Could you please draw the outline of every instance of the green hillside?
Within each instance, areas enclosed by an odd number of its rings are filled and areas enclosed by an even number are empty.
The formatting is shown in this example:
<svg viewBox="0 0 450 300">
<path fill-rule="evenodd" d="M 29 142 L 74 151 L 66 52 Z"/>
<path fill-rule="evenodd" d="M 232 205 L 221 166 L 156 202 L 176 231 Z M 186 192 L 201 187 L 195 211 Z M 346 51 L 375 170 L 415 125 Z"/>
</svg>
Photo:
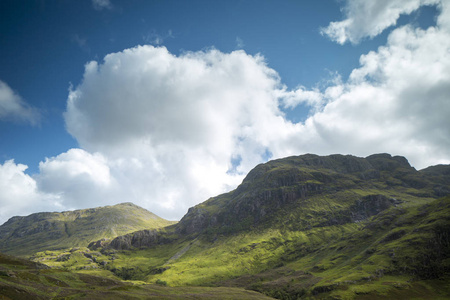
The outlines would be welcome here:
<svg viewBox="0 0 450 300">
<path fill-rule="evenodd" d="M 326 299 L 448 299 L 450 295 L 450 196 L 420 206 L 405 208 L 391 208 L 366 221 L 353 224 L 327 226 L 297 231 L 268 229 L 256 231 L 248 231 L 237 234 L 212 236 L 202 235 L 194 239 L 179 239 L 173 242 L 154 246 L 148 249 L 118 251 L 110 248 L 92 250 L 85 248 L 64 252 L 41 253 L 33 258 L 37 261 L 42 260 L 51 266 L 84 274 L 107 276 L 115 276 L 124 280 L 177 287 L 190 286 L 200 286 L 230 288 L 241 288 L 257 291 L 279 299 L 313 298 Z"/>
<path fill-rule="evenodd" d="M 0 227 L 0 252 L 16 255 L 30 255 L 36 252 L 44 250 L 54 250 L 88 245 L 90 242 L 101 239 L 111 239 L 117 236 L 138 230 L 158 228 L 170 225 L 176 222 L 165 220 L 146 210 L 131 203 L 116 204 L 118 205 L 62 212 L 61 213 L 53 212 L 37 213 L 24 217 L 14 217 L 10 219 Z"/>
<path fill-rule="evenodd" d="M 190 209 L 180 222 L 168 227 L 131 232 L 108 241 L 99 241 L 80 247 L 54 251 L 42 251 L 33 255 L 32 259 L 57 269 L 95 276 L 105 276 L 137 283 L 144 283 L 167 287 L 198 287 L 243 288 L 281 299 L 450 299 L 450 166 L 440 165 L 417 171 L 402 157 L 380 154 L 362 158 L 342 155 L 320 156 L 309 154 L 271 161 L 258 166 L 249 173 L 239 187 L 233 191 L 210 199 Z"/>
<path fill-rule="evenodd" d="M 408 161 L 402 157 L 393 157 L 388 154 L 378 154 L 363 158 L 351 156 L 333 155 L 324 157 L 308 154 L 303 156 L 285 158 L 262 164 L 253 169 L 236 190 L 210 199 L 190 209 L 180 222 L 178 226 L 180 232 L 186 234 L 194 234 L 202 232 L 221 233 L 225 234 L 256 227 L 302 230 L 311 228 L 359 222 L 391 207 L 417 205 L 450 193 L 450 166 L 442 166 L 429 168 L 423 171 L 417 171 L 409 165 Z"/>
<path fill-rule="evenodd" d="M 241 288 L 185 287 L 176 288 L 159 285 L 134 284 L 122 281 L 118 278 L 110 278 L 60 270 L 50 269 L 44 265 L 5 255 L 0 253 L 0 299 L 15 299 L 19 300 L 26 299 L 271 299 L 259 293 L 245 290 Z"/>
</svg>

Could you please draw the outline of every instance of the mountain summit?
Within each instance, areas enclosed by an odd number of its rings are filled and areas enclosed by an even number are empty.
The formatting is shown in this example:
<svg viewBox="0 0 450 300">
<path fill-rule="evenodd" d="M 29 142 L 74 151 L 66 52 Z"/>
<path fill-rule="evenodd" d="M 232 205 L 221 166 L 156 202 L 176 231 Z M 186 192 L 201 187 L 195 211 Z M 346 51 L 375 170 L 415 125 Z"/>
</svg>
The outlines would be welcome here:
<svg viewBox="0 0 450 300">
<path fill-rule="evenodd" d="M 164 219 L 138 206 L 131 203 L 124 203 L 115 205 L 95 208 L 61 212 L 48 212 L 36 213 L 23 217 L 18 216 L 10 218 L 7 222 L 0 226 L 0 251 L 11 254 L 18 255 L 25 255 L 45 250 L 52 250 L 80 246 L 87 246 L 91 241 L 108 238 L 113 238 L 117 236 L 144 229 L 160 228 L 175 223 Z"/>
<path fill-rule="evenodd" d="M 450 272 L 450 165 L 433 166 L 419 171 L 413 168 L 404 157 L 378 153 L 364 158 L 347 155 L 320 156 L 308 154 L 275 160 L 256 166 L 235 190 L 212 198 L 191 208 L 179 223 L 162 228 L 144 229 L 118 236 L 110 240 L 93 241 L 80 247 L 58 251 L 45 251 L 35 254 L 32 259 L 52 267 L 95 274 L 171 286 L 212 286 L 246 288 L 280 299 L 316 298 L 321 299 L 376 299 L 382 297 L 393 299 L 425 298 L 446 299 L 450 296 L 450 290 L 447 283 Z M 49 221 L 49 215 L 37 214 L 6 222 L 10 230 L 0 226 L 3 247 L 19 249 L 37 244 L 42 249 L 55 246 L 51 242 L 58 242 L 58 246 L 94 227 L 91 223 L 97 221 L 97 228 L 110 228 L 123 218 L 106 217 L 104 212 L 82 222 L 81 212 L 71 212 L 71 223 L 58 214 L 57 220 Z M 135 211 L 136 206 L 129 204 L 113 207 L 120 211 L 119 216 L 124 216 L 123 210 Z M 33 223 L 41 216 L 47 221 Z M 134 212 L 123 219 L 133 219 Z M 67 249 L 76 245 L 64 244 Z"/>
<path fill-rule="evenodd" d="M 435 166 L 418 171 L 410 165 L 405 157 L 386 154 L 376 154 L 363 158 L 350 155 L 340 155 L 320 156 L 312 154 L 306 154 L 274 160 L 257 166 L 249 172 L 241 184 L 235 190 L 212 198 L 189 209 L 186 215 L 173 228 L 177 235 L 170 234 L 170 238 L 156 230 L 145 230 L 117 237 L 107 246 L 118 250 L 147 247 L 170 242 L 175 237 L 198 236 L 202 234 L 234 234 L 243 231 L 267 229 L 267 228 L 297 231 L 336 225 L 352 224 L 363 221 L 393 207 L 425 204 L 434 199 L 450 194 L 450 166 L 446 165 Z"/>
<path fill-rule="evenodd" d="M 190 209 L 177 226 L 181 233 L 189 234 L 202 232 L 206 230 L 224 233 L 244 229 L 250 226 L 287 226 L 293 229 L 303 229 L 361 221 L 400 203 L 437 198 L 450 194 L 450 166 L 437 166 L 418 171 L 412 167 L 404 157 L 385 154 L 377 154 L 362 158 L 349 155 L 338 155 L 322 156 L 307 154 L 270 161 L 257 166 L 251 170 L 238 188 L 233 191 L 210 199 Z"/>
</svg>

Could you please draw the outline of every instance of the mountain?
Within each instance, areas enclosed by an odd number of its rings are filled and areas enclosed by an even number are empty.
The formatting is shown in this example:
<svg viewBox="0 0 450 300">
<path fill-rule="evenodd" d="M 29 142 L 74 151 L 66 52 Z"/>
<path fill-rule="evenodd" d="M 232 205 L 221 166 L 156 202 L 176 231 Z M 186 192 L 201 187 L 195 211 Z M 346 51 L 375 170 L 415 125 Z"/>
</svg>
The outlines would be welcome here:
<svg viewBox="0 0 450 300">
<path fill-rule="evenodd" d="M 450 299 L 450 165 L 433 166 L 419 171 L 413 168 L 404 157 L 378 154 L 363 158 L 347 155 L 320 156 L 309 154 L 270 161 L 255 167 L 235 190 L 212 198 L 191 208 L 179 222 L 167 227 L 141 230 L 118 236 L 108 241 L 100 240 L 69 250 L 39 252 L 31 258 L 52 267 L 90 275 L 113 276 L 120 279 L 172 286 L 200 286 L 248 289 L 279 299 L 323 299 L 409 299 L 413 298 Z"/>
<path fill-rule="evenodd" d="M 206 230 L 224 233 L 259 225 L 279 228 L 285 226 L 297 230 L 362 221 L 386 209 L 405 203 L 425 203 L 426 199 L 436 198 L 449 194 L 450 166 L 433 167 L 417 172 L 404 157 L 381 154 L 360 158 L 352 156 L 334 155 L 323 157 L 311 154 L 276 160 L 258 166 L 250 172 L 239 187 L 234 191 L 211 199 L 191 209 L 178 225 L 180 232 L 189 234 Z"/>
<path fill-rule="evenodd" d="M 49 212 L 37 213 L 24 217 L 17 216 L 10 218 L 7 222 L 0 226 L 0 252 L 18 255 L 30 255 L 36 252 L 46 250 L 53 250 L 79 246 L 85 246 L 93 241 L 101 239 L 110 239 L 117 236 L 144 229 L 158 228 L 170 225 L 176 222 L 165 220 L 146 210 L 131 203 L 123 203 L 112 206 L 108 206 L 95 208 L 61 212 Z"/>
<path fill-rule="evenodd" d="M 299 229 L 361 221 L 390 207 L 398 204 L 419 188 L 420 197 L 434 198 L 438 196 L 432 189 L 434 184 L 410 166 L 404 157 L 392 157 L 387 154 L 374 155 L 366 158 L 360 158 L 352 156 L 334 155 L 323 157 L 309 154 L 301 156 L 275 160 L 258 166 L 251 171 L 237 189 L 231 192 L 211 199 L 191 209 L 178 225 L 181 233 L 201 232 L 206 229 L 224 233 L 262 224 L 267 227 L 278 227 L 282 224 Z"/>
<path fill-rule="evenodd" d="M 320 156 L 306 153 L 306 155 L 291 157 L 270 161 L 255 167 L 235 190 L 212 198 L 191 208 L 175 227 L 175 232 L 180 236 L 197 236 L 202 233 L 213 234 L 230 234 L 251 229 L 275 228 L 279 229 L 300 230 L 359 222 L 363 221 L 392 207 L 425 204 L 431 200 L 450 194 L 450 166 L 446 165 L 435 166 L 419 171 L 410 166 L 406 158 L 387 154 L 377 154 L 362 158 L 349 155 L 340 155 Z M 112 241 L 110 247 L 120 249 L 138 248 L 168 242 L 174 235 L 158 234 L 158 230 L 148 230 L 119 237 Z"/>
<path fill-rule="evenodd" d="M 173 286 L 196 285 L 239 287 L 258 291 L 279 299 L 316 298 L 350 299 L 357 298 L 450 298 L 449 276 L 450 269 L 450 165 L 433 166 L 417 172 L 404 157 L 378 154 L 363 158 L 346 155 L 319 156 L 310 154 L 271 161 L 254 167 L 236 190 L 212 198 L 190 209 L 178 224 L 161 229 L 140 231 L 121 236 L 101 245 L 92 244 L 91 249 L 102 268 L 124 279 L 141 280 L 148 282 L 163 282 Z M 63 266 L 54 255 L 50 265 Z"/>
</svg>

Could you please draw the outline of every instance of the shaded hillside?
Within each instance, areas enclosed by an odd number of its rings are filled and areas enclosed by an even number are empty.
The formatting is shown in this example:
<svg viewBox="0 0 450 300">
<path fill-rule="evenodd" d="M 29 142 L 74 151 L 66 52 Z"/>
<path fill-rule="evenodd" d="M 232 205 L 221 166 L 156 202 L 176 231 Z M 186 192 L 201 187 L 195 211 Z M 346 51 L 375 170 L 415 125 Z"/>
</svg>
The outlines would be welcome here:
<svg viewBox="0 0 450 300">
<path fill-rule="evenodd" d="M 326 156 L 306 155 L 271 161 L 252 170 L 236 190 L 210 199 L 190 209 L 180 222 L 164 229 L 139 231 L 118 237 L 109 243 L 91 245 L 91 251 L 95 252 L 97 264 L 90 267 L 108 271 L 124 279 L 141 280 L 148 282 L 163 282 L 173 286 L 196 285 L 210 285 L 245 288 L 258 291 L 279 299 L 320 298 L 350 299 L 357 298 L 450 298 L 449 278 L 450 272 L 450 197 L 440 198 L 449 192 L 450 166 L 437 166 L 418 171 L 411 167 L 405 158 L 380 154 L 363 158 L 339 155 Z M 74 254 L 53 253 L 34 258 L 56 267 L 66 266 L 75 270 L 83 267 L 58 262 L 59 256 Z"/>
<path fill-rule="evenodd" d="M 296 230 L 303 230 L 326 226 L 360 222 L 392 207 L 424 204 L 431 200 L 450 194 L 450 166 L 437 166 L 418 171 L 413 168 L 404 157 L 381 154 L 372 155 L 366 158 L 340 155 L 320 156 L 309 154 L 305 155 L 275 160 L 259 165 L 252 170 L 235 190 L 212 198 L 191 208 L 171 232 L 146 231 L 134 233 L 113 240 L 109 247 L 117 249 L 126 249 L 147 247 L 168 242 L 178 237 L 195 236 L 202 234 L 234 234 L 241 231 L 269 228 Z"/>
<path fill-rule="evenodd" d="M 269 162 L 258 166 L 251 171 L 237 189 L 229 193 L 212 198 L 190 209 L 178 225 L 179 232 L 188 234 L 206 231 L 221 233 L 232 232 L 260 225 L 274 227 L 284 226 L 299 229 L 361 221 L 386 209 L 404 203 L 421 203 L 427 199 L 437 198 L 449 194 L 450 166 L 431 167 L 423 171 L 416 171 L 404 157 L 379 154 L 363 158 L 351 156 L 333 155 L 323 157 L 309 154 L 296 157 L 290 157 Z"/>
<path fill-rule="evenodd" d="M 144 229 L 160 228 L 174 223 L 175 222 L 165 220 L 142 208 L 131 203 L 118 204 L 118 205 L 62 212 L 61 213 L 53 212 L 36 213 L 25 217 L 13 217 L 0 226 L 0 251 L 6 253 L 17 255 L 28 255 L 40 251 L 75 247 L 76 246 L 85 246 L 92 241 L 104 238 L 111 238 L 131 232 Z"/>
<path fill-rule="evenodd" d="M 119 236 L 109 241 L 98 240 L 87 247 L 36 253 L 32 260 L 60 269 L 170 286 L 212 286 L 229 288 L 234 287 L 257 291 L 279 299 L 317 298 L 322 299 L 409 299 L 414 298 L 447 299 L 450 295 L 450 196 L 450 166 L 435 166 L 418 171 L 411 167 L 405 158 L 379 154 L 363 158 L 339 155 L 326 156 L 306 155 L 271 161 L 252 170 L 236 190 L 210 199 L 190 209 L 179 223 L 164 228 L 140 230 Z"/>
<path fill-rule="evenodd" d="M 325 226 L 302 230 L 291 230 L 269 229 L 249 231 L 228 235 L 211 236 L 205 233 L 194 239 L 179 239 L 153 246 L 147 249 L 119 251 L 107 247 L 94 250 L 82 248 L 64 252 L 41 253 L 33 258 L 37 261 L 41 261 L 53 267 L 82 271 L 91 274 L 112 274 L 126 280 L 136 280 L 173 286 L 203 286 L 236 287 L 254 290 L 279 299 L 317 298 L 322 299 L 448 299 L 450 295 L 450 197 L 432 200 L 428 204 L 406 207 L 392 207 L 364 221 L 349 224 Z"/>
<path fill-rule="evenodd" d="M 362 222 L 352 229 L 341 226 L 332 226 L 299 232 L 288 232 L 259 243 L 248 249 L 248 253 L 269 253 L 274 251 L 282 253 L 270 258 L 275 267 L 215 283 L 221 286 L 243 287 L 262 292 L 281 299 L 290 299 L 296 296 L 313 297 L 323 299 L 379 299 L 448 299 L 450 295 L 450 196 L 417 207 L 401 208 L 391 208 L 366 221 Z"/>
</svg>

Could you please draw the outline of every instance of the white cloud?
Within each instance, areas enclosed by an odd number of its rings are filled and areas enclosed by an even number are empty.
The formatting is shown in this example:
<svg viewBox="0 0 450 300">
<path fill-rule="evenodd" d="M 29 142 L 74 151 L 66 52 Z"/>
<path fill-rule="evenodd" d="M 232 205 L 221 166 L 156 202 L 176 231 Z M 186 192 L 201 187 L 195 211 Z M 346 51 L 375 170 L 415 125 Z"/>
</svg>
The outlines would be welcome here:
<svg viewBox="0 0 450 300">
<path fill-rule="evenodd" d="M 263 57 L 247 55 L 243 50 L 226 54 L 214 49 L 201 52 L 189 52 L 175 57 L 163 47 L 142 46 L 107 55 L 103 63 L 91 62 L 87 64 L 82 84 L 70 92 L 65 117 L 68 130 L 87 152 L 103 154 L 120 192 L 115 193 L 138 203 L 163 216 L 173 218 L 181 217 L 188 207 L 235 186 L 250 169 L 267 158 L 268 152 L 275 158 L 309 152 L 321 154 L 346 153 L 364 156 L 379 152 L 405 155 L 418 169 L 432 164 L 449 162 L 449 107 L 446 103 L 450 85 L 449 34 L 441 26 L 422 30 L 406 26 L 394 30 L 389 37 L 387 45 L 362 56 L 359 68 L 354 70 L 348 80 L 344 81 L 338 76 L 324 89 L 307 90 L 303 86 L 291 91 L 281 84 L 277 73 L 266 65 Z M 301 103 L 311 107 L 311 116 L 303 123 L 294 124 L 285 118 L 280 108 L 290 109 Z M 442 14 L 437 21 L 444 24 Z"/>
<path fill-rule="evenodd" d="M 277 73 L 266 65 L 263 57 L 249 55 L 242 51 L 223 53 L 214 49 L 198 52 L 188 52 L 176 57 L 163 47 L 142 46 L 107 55 L 101 63 L 91 62 L 86 65 L 82 83 L 69 93 L 65 118 L 67 129 L 79 142 L 83 149 L 73 149 L 40 163 L 40 172 L 33 179 L 24 173 L 25 166 L 7 162 L 0 171 L 16 175 L 17 180 L 3 179 L 6 185 L 0 188 L 2 204 L 8 199 L 19 199 L 5 214 L 17 211 L 35 199 L 44 206 L 50 203 L 62 209 L 96 206 L 131 201 L 169 219 L 180 218 L 189 207 L 236 186 L 247 172 L 258 163 L 266 160 L 270 154 L 275 158 L 306 153 L 329 154 L 338 153 L 362 156 L 383 152 L 406 156 L 416 168 L 442 163 L 450 163 L 450 106 L 447 99 L 450 94 L 450 11 L 447 3 L 441 3 L 436 26 L 424 30 L 406 26 L 394 29 L 390 34 L 386 45 L 361 57 L 359 66 L 346 81 L 338 76 L 325 87 L 311 90 L 301 87 L 291 91 L 282 85 Z M 305 122 L 295 124 L 286 119 L 281 109 L 290 109 L 300 104 L 311 107 L 311 113 Z M 14 181 L 24 194 L 16 196 L 5 189 Z"/>
<path fill-rule="evenodd" d="M 44 194 L 39 191 L 35 180 L 24 172 L 28 167 L 22 164 L 16 164 L 13 160 L 9 160 L 0 165 L 0 225 L 4 223 L 9 217 L 16 215 L 25 215 L 42 210 L 53 210 L 56 206 L 54 200 L 57 198 L 52 195 Z"/>
<path fill-rule="evenodd" d="M 55 157 L 47 159 L 39 164 L 40 173 L 35 177 L 40 191 L 47 194 L 58 195 L 60 206 L 69 209 L 88 207 L 94 203 L 98 206 L 103 204 L 106 205 L 110 194 L 114 194 L 114 182 L 105 158 L 99 153 L 91 154 L 81 149 L 70 149 L 70 150 Z"/>
<path fill-rule="evenodd" d="M 361 39 L 368 37 L 373 38 L 389 27 L 395 25 L 401 14 L 409 14 L 416 10 L 423 5 L 435 5 L 440 3 L 440 0 L 381 0 L 373 1 L 347 0 L 344 11 L 347 18 L 342 21 L 336 22 L 331 22 L 328 27 L 322 29 L 321 33 L 340 44 L 344 44 L 348 41 L 354 44 L 359 43 Z"/>
<path fill-rule="evenodd" d="M 31 107 L 21 99 L 21 97 L 12 90 L 9 85 L 4 82 L 0 80 L 0 120 L 7 121 L 25 122 L 29 122 L 30 124 L 35 125 L 40 122 L 40 115 L 37 109 Z"/>
<path fill-rule="evenodd" d="M 284 88 L 281 90 L 276 92 L 280 92 L 277 96 L 282 99 L 282 103 L 281 103 L 284 108 L 292 109 L 300 104 L 305 104 L 316 109 L 317 110 L 321 108 L 324 103 L 324 97 L 322 93 L 317 89 L 311 90 L 307 90 L 303 87 L 299 86 L 296 90 L 288 91 Z"/>
<path fill-rule="evenodd" d="M 262 57 L 249 55 L 240 50 L 227 54 L 213 49 L 203 52 L 189 52 L 177 57 L 171 54 L 163 47 L 141 46 L 106 56 L 102 65 L 92 62 L 86 65 L 83 83 L 70 93 L 65 117 L 68 130 L 88 152 L 101 152 L 108 159 L 113 173 L 134 188 L 129 194 L 148 207 L 156 205 L 155 211 L 176 207 L 179 218 L 189 207 L 209 197 L 234 187 L 242 178 L 241 174 L 263 160 L 266 150 L 289 124 L 283 117 L 273 92 L 279 85 L 279 79 L 275 71 L 267 67 Z M 231 167 L 231 159 L 238 156 L 243 159 L 234 173 L 227 172 Z M 183 199 L 183 203 L 176 203 L 171 199 Z"/>
<path fill-rule="evenodd" d="M 95 10 L 112 9 L 112 5 L 110 1 L 111 0 L 92 0 L 92 3 Z"/>
<path fill-rule="evenodd" d="M 450 38 L 448 23 L 450 19 L 448 2 L 441 2 L 440 7 L 441 12 L 438 18 L 437 26 L 431 27 L 426 30 L 405 26 L 396 29 L 389 35 L 387 44 L 376 51 L 372 51 L 360 58 L 361 67 L 352 71 L 348 82 L 330 87 L 341 91 L 331 97 L 324 95 L 328 102 L 324 109 L 310 118 L 305 125 L 305 131 L 316 131 L 323 143 L 320 148 L 326 151 L 347 152 L 364 155 L 376 152 L 389 152 L 404 155 L 417 167 L 421 168 L 433 164 L 450 162 L 450 126 L 448 97 L 450 89 Z M 412 11 L 411 1 L 404 1 L 403 12 Z M 385 11 L 379 11 L 380 15 L 389 14 L 390 6 L 384 6 Z M 420 4 L 429 4 L 429 2 L 414 2 L 416 6 Z M 368 17 L 363 14 L 360 18 Z"/>
</svg>

